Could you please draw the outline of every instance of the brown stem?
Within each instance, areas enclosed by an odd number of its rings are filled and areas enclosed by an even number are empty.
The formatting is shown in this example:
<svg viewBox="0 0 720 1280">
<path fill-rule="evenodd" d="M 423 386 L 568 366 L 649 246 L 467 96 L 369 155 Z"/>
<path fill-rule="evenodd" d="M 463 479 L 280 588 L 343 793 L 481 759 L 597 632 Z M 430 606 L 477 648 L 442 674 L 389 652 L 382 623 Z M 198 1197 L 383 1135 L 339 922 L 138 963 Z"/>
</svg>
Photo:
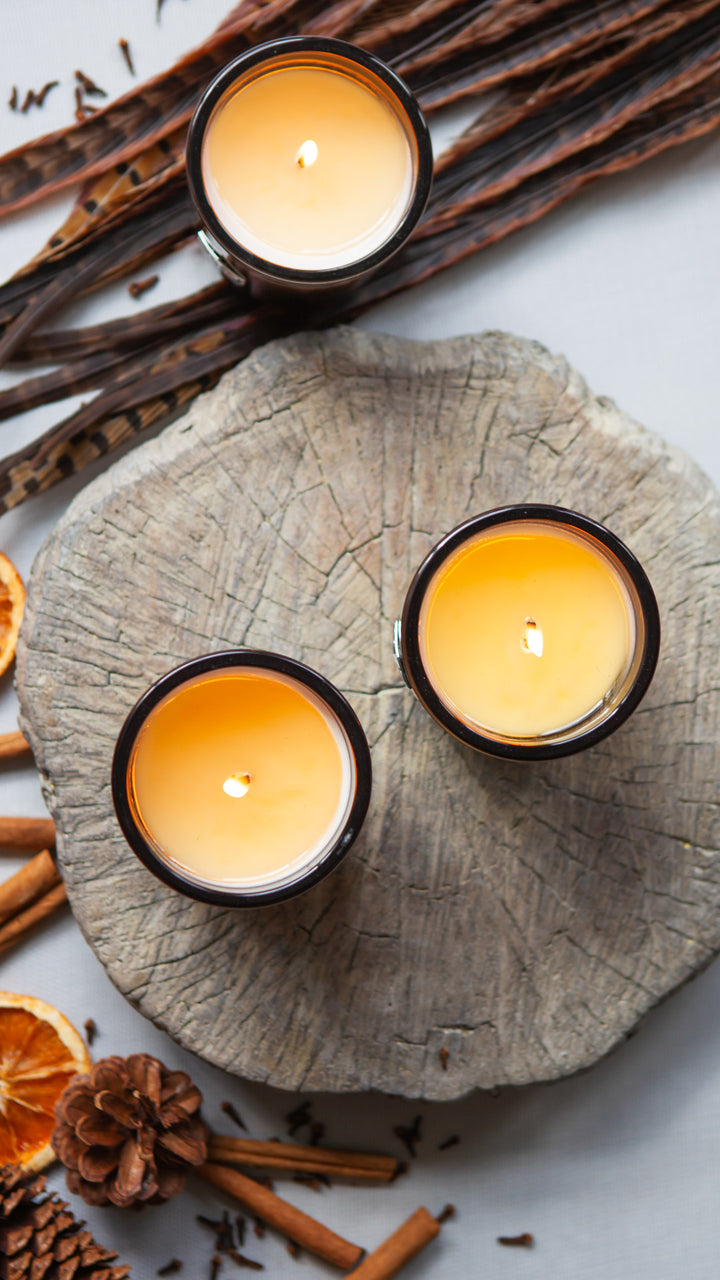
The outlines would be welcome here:
<svg viewBox="0 0 720 1280">
<path fill-rule="evenodd" d="M 0 955 L 19 942 L 46 918 L 67 902 L 66 890 L 64 885 L 61 881 L 26 909 L 15 916 L 0 928 Z"/>
<path fill-rule="evenodd" d="M 55 863 L 49 851 L 45 849 L 23 866 L 19 871 L 0 884 L 0 926 L 59 884 L 60 876 Z"/>
<path fill-rule="evenodd" d="M 28 741 L 20 731 L 14 731 L 0 735 L 0 762 L 13 761 L 31 753 L 31 748 Z"/>
<path fill-rule="evenodd" d="M 405 1264 L 413 1258 L 438 1235 L 440 1228 L 438 1221 L 429 1212 L 426 1208 L 421 1207 L 375 1250 L 365 1258 L 358 1268 L 352 1271 L 352 1280 L 391 1280 Z"/>
<path fill-rule="evenodd" d="M 221 1135 L 211 1135 L 209 1146 L 210 1160 L 254 1167 L 282 1170 L 290 1172 L 323 1173 L 332 1176 L 384 1181 L 391 1181 L 396 1175 L 398 1162 L 394 1157 L 380 1154 L 327 1149 L 319 1147 L 276 1141 L 260 1141 Z"/>
<path fill-rule="evenodd" d="M 0 851 L 5 850 L 39 853 L 55 844 L 55 826 L 51 819 L 41 818 L 0 816 Z"/>
<path fill-rule="evenodd" d="M 204 1180 L 235 1198 L 249 1210 L 284 1236 L 315 1255 L 344 1270 L 352 1268 L 362 1256 L 364 1250 L 335 1233 L 313 1218 L 286 1202 L 269 1190 L 235 1170 L 212 1163 L 207 1163 L 196 1170 Z"/>
</svg>

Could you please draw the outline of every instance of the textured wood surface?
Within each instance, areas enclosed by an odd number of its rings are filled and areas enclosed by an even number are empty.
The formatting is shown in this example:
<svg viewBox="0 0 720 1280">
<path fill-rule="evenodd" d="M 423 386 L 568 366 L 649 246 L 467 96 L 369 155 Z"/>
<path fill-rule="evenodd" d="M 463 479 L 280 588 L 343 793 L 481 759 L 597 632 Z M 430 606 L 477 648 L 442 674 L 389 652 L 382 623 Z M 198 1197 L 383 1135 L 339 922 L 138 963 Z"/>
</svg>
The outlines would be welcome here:
<svg viewBox="0 0 720 1280">
<path fill-rule="evenodd" d="M 720 510 L 713 486 L 691 461 L 590 394 L 579 376 L 539 346 L 497 334 L 424 344 L 344 330 L 292 337 L 259 350 L 163 435 L 122 460 L 77 498 L 35 562 L 18 660 L 21 724 L 32 743 L 58 830 L 59 855 L 75 915 L 114 982 L 141 1011 L 191 1049 L 231 1072 L 292 1089 L 379 1089 L 428 1098 L 453 1098 L 475 1087 L 553 1078 L 587 1066 L 619 1042 L 651 1006 L 707 963 L 720 947 L 719 721 Z M 579 756 L 530 766 L 492 761 L 458 745 L 429 719 L 398 679 L 390 633 L 414 567 L 438 536 L 470 515 L 497 504 L 530 500 L 562 503 L 607 523 L 640 556 L 656 588 L 664 629 L 659 671 L 641 708 L 610 740 Z M 126 713 L 145 686 L 170 666 L 203 652 L 240 645 L 276 648 L 313 665 L 345 690 L 366 728 L 373 754 L 374 791 L 365 831 L 340 870 L 300 900 L 262 911 L 235 913 L 191 902 L 158 883 L 129 852 L 112 815 L 109 773 L 114 740 Z"/>
</svg>

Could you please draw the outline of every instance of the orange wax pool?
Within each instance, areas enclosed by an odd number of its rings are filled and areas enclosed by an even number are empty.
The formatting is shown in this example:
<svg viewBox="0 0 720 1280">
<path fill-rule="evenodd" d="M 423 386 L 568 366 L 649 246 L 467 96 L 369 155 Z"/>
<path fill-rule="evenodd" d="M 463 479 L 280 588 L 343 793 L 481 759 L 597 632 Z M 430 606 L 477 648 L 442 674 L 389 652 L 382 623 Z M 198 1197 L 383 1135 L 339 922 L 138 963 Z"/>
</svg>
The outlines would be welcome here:
<svg viewBox="0 0 720 1280">
<path fill-rule="evenodd" d="M 338 66 L 285 66 L 250 75 L 217 104 L 203 140 L 202 173 L 207 195 L 220 222 L 240 245 L 268 262 L 297 269 L 332 268 L 358 260 L 384 244 L 402 220 L 411 197 L 415 170 L 407 128 L 381 87 L 373 87 Z"/>
<path fill-rule="evenodd" d="M 150 712 L 138 736 L 130 764 L 130 790 L 139 823 L 157 852 L 173 869 L 199 882 L 232 886 L 276 884 L 319 858 L 332 844 L 345 823 L 354 793 L 354 764 L 351 749 L 336 715 L 309 689 L 283 674 L 247 667 L 198 676 L 174 690 Z"/>
<path fill-rule="evenodd" d="M 448 557 L 431 580 L 420 611 L 419 636 L 421 658 L 434 689 L 451 712 L 473 729 L 514 738 L 537 737 L 580 722 L 619 688 L 632 662 L 636 631 L 635 616 L 627 587 L 615 563 L 592 538 L 546 523 L 523 522 L 500 525 L 471 539 Z"/>
</svg>

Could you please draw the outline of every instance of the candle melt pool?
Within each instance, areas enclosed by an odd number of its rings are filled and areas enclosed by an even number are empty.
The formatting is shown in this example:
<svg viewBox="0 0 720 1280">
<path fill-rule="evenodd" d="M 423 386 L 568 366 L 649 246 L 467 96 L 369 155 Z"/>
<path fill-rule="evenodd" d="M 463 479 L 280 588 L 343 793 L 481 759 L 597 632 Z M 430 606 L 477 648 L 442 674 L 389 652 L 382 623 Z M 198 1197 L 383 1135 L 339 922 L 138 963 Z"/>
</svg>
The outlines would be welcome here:
<svg viewBox="0 0 720 1280">
<path fill-rule="evenodd" d="M 207 196 L 221 224 L 239 244 L 258 257 L 281 266 L 302 269 L 337 267 L 364 257 L 389 239 L 405 214 L 413 191 L 414 167 L 407 126 L 382 91 L 335 67 L 283 65 L 248 77 L 217 104 L 203 138 L 202 173 Z"/>
<path fill-rule="evenodd" d="M 631 599 L 621 576 L 598 544 L 561 526 L 526 522 L 502 525 L 475 536 L 449 556 L 430 583 L 420 611 L 419 642 L 423 664 L 439 697 L 449 710 L 472 729 L 515 738 L 538 737 L 580 722 L 612 695 L 627 674 L 635 645 L 636 624 Z"/>
<path fill-rule="evenodd" d="M 332 843 L 348 818 L 355 782 L 352 752 L 333 712 L 308 688 L 278 672 L 244 668 L 197 676 L 170 693 L 150 712 L 137 737 L 130 764 L 130 790 L 138 824 L 165 863 L 194 881 L 231 887 L 274 884 L 317 860 Z"/>
</svg>

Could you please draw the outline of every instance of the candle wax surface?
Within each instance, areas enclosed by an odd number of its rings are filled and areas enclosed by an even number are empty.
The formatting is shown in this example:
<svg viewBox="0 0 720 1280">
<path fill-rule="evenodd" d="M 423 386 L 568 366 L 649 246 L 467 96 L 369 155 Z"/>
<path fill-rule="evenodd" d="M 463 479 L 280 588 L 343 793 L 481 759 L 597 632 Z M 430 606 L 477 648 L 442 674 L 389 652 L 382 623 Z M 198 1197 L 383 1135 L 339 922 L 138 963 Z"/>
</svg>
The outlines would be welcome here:
<svg viewBox="0 0 720 1280">
<path fill-rule="evenodd" d="M 131 764 L 131 785 L 140 819 L 167 864 L 197 881 L 233 885 L 265 885 L 305 865 L 337 836 L 345 823 L 354 787 L 351 752 L 335 715 L 309 690 L 279 673 L 243 668 L 194 678 L 169 695 L 150 713 L 138 736 Z"/>
<path fill-rule="evenodd" d="M 404 215 L 410 199 L 414 166 L 405 127 L 383 96 L 341 71 L 309 66 L 289 66 L 261 73 L 220 102 L 209 122 L 203 142 L 202 171 L 208 197 L 220 222 L 238 243 L 257 256 L 275 264 L 302 269 L 330 268 L 356 261 L 380 246 L 391 236 Z"/>
<path fill-rule="evenodd" d="M 538 523 L 525 525 L 506 524 L 479 535 L 451 554 L 432 579 L 422 604 L 420 618 L 420 653 L 432 685 L 449 710 L 472 728 L 493 735 L 522 739 L 552 733 L 582 720 L 616 688 L 628 670 L 635 643 L 635 619 L 627 588 L 611 561 L 588 538 Z"/>
</svg>

